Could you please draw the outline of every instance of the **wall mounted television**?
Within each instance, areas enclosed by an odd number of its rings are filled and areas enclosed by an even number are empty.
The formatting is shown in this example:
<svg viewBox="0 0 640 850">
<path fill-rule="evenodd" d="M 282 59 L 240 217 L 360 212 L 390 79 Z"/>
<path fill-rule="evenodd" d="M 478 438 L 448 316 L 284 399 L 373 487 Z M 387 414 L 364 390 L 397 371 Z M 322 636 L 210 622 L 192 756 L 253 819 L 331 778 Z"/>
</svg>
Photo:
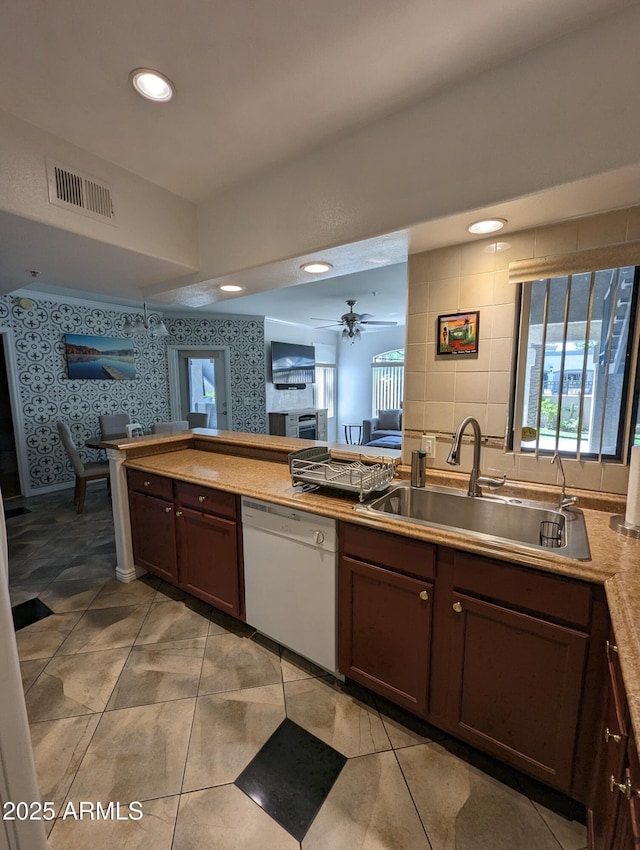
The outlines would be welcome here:
<svg viewBox="0 0 640 850">
<path fill-rule="evenodd" d="M 290 389 L 295 388 L 304 389 L 307 383 L 315 383 L 315 351 L 313 346 L 292 343 L 272 341 L 271 348 L 272 381 L 276 389 Z"/>
</svg>

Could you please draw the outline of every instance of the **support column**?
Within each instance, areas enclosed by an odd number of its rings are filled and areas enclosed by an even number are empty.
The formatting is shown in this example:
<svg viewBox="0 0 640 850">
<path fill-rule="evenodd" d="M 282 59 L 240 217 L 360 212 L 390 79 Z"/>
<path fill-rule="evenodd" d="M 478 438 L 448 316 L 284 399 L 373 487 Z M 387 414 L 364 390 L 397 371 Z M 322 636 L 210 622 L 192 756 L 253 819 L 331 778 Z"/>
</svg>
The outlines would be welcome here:
<svg viewBox="0 0 640 850">
<path fill-rule="evenodd" d="M 117 561 L 116 568 L 116 578 L 124 583 L 128 583 L 145 574 L 148 570 L 136 566 L 134 562 L 131 531 L 126 470 L 124 466 L 126 454 L 117 449 L 108 448 L 107 453 L 110 469 L 111 492 Z"/>
</svg>

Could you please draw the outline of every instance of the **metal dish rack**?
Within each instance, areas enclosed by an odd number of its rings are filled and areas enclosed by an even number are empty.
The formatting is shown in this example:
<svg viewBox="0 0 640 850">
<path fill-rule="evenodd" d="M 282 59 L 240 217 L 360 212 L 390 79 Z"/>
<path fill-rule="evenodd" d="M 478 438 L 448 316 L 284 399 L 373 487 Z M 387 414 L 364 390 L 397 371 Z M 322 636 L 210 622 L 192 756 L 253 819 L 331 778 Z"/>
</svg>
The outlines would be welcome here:
<svg viewBox="0 0 640 850">
<path fill-rule="evenodd" d="M 293 485 L 314 485 L 314 487 L 329 487 L 357 494 L 361 503 L 369 493 L 386 490 L 395 474 L 398 460 L 383 458 L 373 458 L 374 463 L 366 463 L 361 460 L 348 461 L 332 458 L 330 452 L 325 447 L 315 447 L 291 453 L 288 456 Z"/>
</svg>

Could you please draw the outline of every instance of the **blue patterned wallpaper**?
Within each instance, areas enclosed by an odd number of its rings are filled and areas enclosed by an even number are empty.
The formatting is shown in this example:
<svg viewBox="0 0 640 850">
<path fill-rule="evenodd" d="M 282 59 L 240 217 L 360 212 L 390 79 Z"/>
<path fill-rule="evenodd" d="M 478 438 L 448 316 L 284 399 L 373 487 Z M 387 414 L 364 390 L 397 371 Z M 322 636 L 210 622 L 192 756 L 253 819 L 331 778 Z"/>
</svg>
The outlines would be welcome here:
<svg viewBox="0 0 640 850">
<path fill-rule="evenodd" d="M 15 304 L 12 296 L 0 296 L 0 325 L 13 331 L 30 485 L 34 490 L 73 480 L 74 476 L 57 434 L 56 421 L 63 420 L 70 425 L 76 443 L 80 448 L 86 439 L 99 433 L 98 416 L 103 413 L 124 411 L 148 429 L 155 422 L 170 419 L 166 345 L 227 345 L 230 349 L 233 430 L 266 433 L 264 324 L 262 320 L 235 318 L 195 318 L 165 319 L 170 335 L 162 340 L 133 337 L 137 379 L 132 381 L 96 380 L 71 381 L 67 378 L 63 339 L 64 333 L 85 333 L 125 338 L 123 326 L 128 309 L 97 306 L 69 301 L 57 301 L 32 296 L 33 308 L 26 310 Z M 81 453 L 85 461 L 99 460 L 96 450 L 83 449 Z"/>
</svg>

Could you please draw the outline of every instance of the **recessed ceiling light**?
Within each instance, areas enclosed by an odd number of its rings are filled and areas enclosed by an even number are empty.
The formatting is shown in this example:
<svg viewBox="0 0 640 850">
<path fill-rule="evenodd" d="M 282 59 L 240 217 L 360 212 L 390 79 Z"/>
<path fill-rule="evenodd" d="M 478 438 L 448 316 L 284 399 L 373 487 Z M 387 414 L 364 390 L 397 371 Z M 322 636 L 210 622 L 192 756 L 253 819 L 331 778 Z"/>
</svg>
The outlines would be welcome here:
<svg viewBox="0 0 640 850">
<path fill-rule="evenodd" d="M 330 270 L 334 266 L 330 263 L 325 261 L 316 261 L 308 263 L 302 265 L 301 269 L 308 273 L 313 274 L 321 274 Z"/>
<path fill-rule="evenodd" d="M 244 291 L 245 287 L 241 285 L 235 284 L 223 284 L 218 287 L 219 291 L 234 293 Z"/>
<path fill-rule="evenodd" d="M 493 219 L 489 219 L 477 221 L 467 226 L 468 232 L 475 234 L 486 234 L 496 232 L 502 229 L 507 223 L 507 219 L 498 218 Z"/>
<path fill-rule="evenodd" d="M 130 73 L 129 78 L 133 86 L 138 93 L 147 99 L 158 102 L 166 102 L 172 99 L 175 92 L 175 87 L 171 81 L 164 75 L 154 70 L 145 68 L 137 68 Z"/>
</svg>

